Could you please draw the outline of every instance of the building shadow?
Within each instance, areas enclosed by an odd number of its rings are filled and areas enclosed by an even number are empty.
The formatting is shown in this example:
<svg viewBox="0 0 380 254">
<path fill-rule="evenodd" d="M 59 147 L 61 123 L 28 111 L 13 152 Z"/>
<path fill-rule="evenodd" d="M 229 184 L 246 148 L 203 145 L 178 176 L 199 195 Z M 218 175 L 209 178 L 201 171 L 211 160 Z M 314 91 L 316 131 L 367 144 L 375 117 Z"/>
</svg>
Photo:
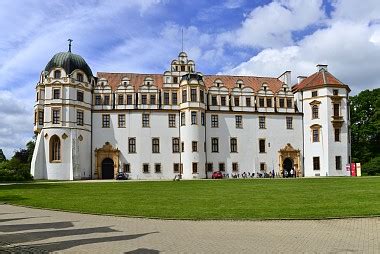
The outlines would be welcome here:
<svg viewBox="0 0 380 254">
<path fill-rule="evenodd" d="M 14 202 L 17 201 L 25 200 L 28 198 L 25 198 L 19 195 L 2 195 L 4 196 L 0 196 L 0 203 Z"/>
<path fill-rule="evenodd" d="M 42 218 L 47 216 L 42 216 L 44 217 L 24 217 L 14 218 L 0 219 L 0 223 L 11 221 L 20 220 L 30 219 L 37 218 Z"/>
<path fill-rule="evenodd" d="M 158 254 L 159 252 L 158 250 L 150 249 L 141 248 L 127 252 L 124 252 L 124 254 Z"/>
<path fill-rule="evenodd" d="M 27 224 L 13 225 L 0 225 L 0 232 L 13 232 L 29 230 L 44 229 L 58 229 L 69 228 L 74 226 L 72 222 L 68 221 L 70 222 L 64 222 L 44 223 Z"/>
</svg>

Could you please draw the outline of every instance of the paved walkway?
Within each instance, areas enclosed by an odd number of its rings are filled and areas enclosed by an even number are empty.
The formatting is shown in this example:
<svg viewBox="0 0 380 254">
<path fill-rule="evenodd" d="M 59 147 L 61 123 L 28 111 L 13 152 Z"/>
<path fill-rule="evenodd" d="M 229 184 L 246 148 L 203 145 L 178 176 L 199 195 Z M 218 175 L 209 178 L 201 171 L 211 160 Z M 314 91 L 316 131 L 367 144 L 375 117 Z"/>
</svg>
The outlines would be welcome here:
<svg viewBox="0 0 380 254">
<path fill-rule="evenodd" d="M 233 253 L 352 253 L 380 253 L 380 218 L 289 221 L 187 221 L 140 219 L 106 216 L 88 215 L 35 209 L 6 205 L 0 205 L 0 253 L 34 253 L 38 251 L 42 252 L 89 253 Z"/>
</svg>

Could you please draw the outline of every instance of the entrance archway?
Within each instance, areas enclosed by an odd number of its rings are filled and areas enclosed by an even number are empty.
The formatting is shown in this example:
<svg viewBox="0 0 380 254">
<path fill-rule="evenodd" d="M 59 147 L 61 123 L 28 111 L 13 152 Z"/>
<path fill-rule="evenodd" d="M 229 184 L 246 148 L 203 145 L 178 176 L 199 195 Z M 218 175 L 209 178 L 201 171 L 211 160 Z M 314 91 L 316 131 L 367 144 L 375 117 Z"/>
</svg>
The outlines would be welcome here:
<svg viewBox="0 0 380 254">
<path fill-rule="evenodd" d="M 113 179 L 114 177 L 114 164 L 113 160 L 109 158 L 105 158 L 102 162 L 102 179 Z"/>
<path fill-rule="evenodd" d="M 291 170 L 293 167 L 293 163 L 291 159 L 289 158 L 285 158 L 284 162 L 283 160 L 283 165 L 284 175 L 287 177 L 292 177 L 291 174 Z"/>
<path fill-rule="evenodd" d="M 290 143 L 288 143 L 285 147 L 279 150 L 279 154 L 278 165 L 280 173 L 280 175 L 284 176 L 285 175 L 285 171 L 289 173 L 289 172 L 284 169 L 289 169 L 289 167 L 294 170 L 294 175 L 298 177 L 300 177 L 304 174 L 302 174 L 301 161 L 300 162 L 301 154 L 299 149 L 294 149 Z"/>
<path fill-rule="evenodd" d="M 110 171 L 107 176 L 108 178 L 104 177 L 103 174 L 103 161 L 108 158 L 108 159 L 112 160 L 113 164 L 113 176 L 114 176 L 118 173 L 119 169 L 119 151 L 117 148 L 113 148 L 111 144 L 107 142 L 100 148 L 96 148 L 95 151 L 95 170 L 94 175 L 96 179 L 111 179 L 109 178 L 111 174 Z"/>
</svg>

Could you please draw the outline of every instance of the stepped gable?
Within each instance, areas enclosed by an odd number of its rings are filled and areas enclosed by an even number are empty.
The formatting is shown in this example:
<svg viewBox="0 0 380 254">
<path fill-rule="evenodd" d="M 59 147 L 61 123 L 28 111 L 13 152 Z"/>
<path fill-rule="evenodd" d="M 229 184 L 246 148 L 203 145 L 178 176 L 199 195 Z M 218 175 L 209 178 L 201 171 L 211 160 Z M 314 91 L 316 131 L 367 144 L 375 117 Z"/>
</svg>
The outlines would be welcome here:
<svg viewBox="0 0 380 254">
<path fill-rule="evenodd" d="M 251 87 L 256 91 L 260 90 L 263 83 L 265 83 L 268 85 L 268 89 L 275 93 L 280 90 L 283 84 L 278 78 L 266 77 L 244 76 L 215 75 L 204 75 L 203 78 L 206 87 L 209 88 L 214 84 L 215 80 L 220 80 L 227 89 L 232 90 L 236 85 L 239 80 L 243 81 L 244 86 Z M 149 77 L 153 79 L 153 85 L 157 86 L 160 90 L 163 86 L 163 74 L 150 74 L 128 73 L 118 73 L 98 72 L 97 75 L 99 79 L 102 78 L 106 79 L 113 90 L 116 90 L 119 84 L 121 84 L 123 78 L 128 78 L 136 91 L 137 91 L 140 86 L 143 85 L 145 78 Z"/>
</svg>

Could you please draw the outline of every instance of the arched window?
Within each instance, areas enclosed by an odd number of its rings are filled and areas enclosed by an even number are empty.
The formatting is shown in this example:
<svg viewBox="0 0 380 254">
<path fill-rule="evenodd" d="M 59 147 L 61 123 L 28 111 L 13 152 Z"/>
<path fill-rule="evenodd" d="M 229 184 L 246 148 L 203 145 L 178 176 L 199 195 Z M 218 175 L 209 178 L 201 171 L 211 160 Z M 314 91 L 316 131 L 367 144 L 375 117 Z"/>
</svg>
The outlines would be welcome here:
<svg viewBox="0 0 380 254">
<path fill-rule="evenodd" d="M 83 82 L 83 74 L 79 73 L 77 73 L 77 81 L 82 82 Z"/>
<path fill-rule="evenodd" d="M 56 70 L 55 72 L 54 70 L 54 78 L 57 79 L 61 78 L 61 71 L 60 70 Z"/>
<path fill-rule="evenodd" d="M 50 162 L 60 162 L 61 160 L 61 148 L 60 139 L 57 135 L 53 135 L 50 139 Z"/>
<path fill-rule="evenodd" d="M 315 106 L 312 106 L 312 119 L 316 119 L 319 118 L 319 109 L 317 105 L 313 105 Z"/>
</svg>

